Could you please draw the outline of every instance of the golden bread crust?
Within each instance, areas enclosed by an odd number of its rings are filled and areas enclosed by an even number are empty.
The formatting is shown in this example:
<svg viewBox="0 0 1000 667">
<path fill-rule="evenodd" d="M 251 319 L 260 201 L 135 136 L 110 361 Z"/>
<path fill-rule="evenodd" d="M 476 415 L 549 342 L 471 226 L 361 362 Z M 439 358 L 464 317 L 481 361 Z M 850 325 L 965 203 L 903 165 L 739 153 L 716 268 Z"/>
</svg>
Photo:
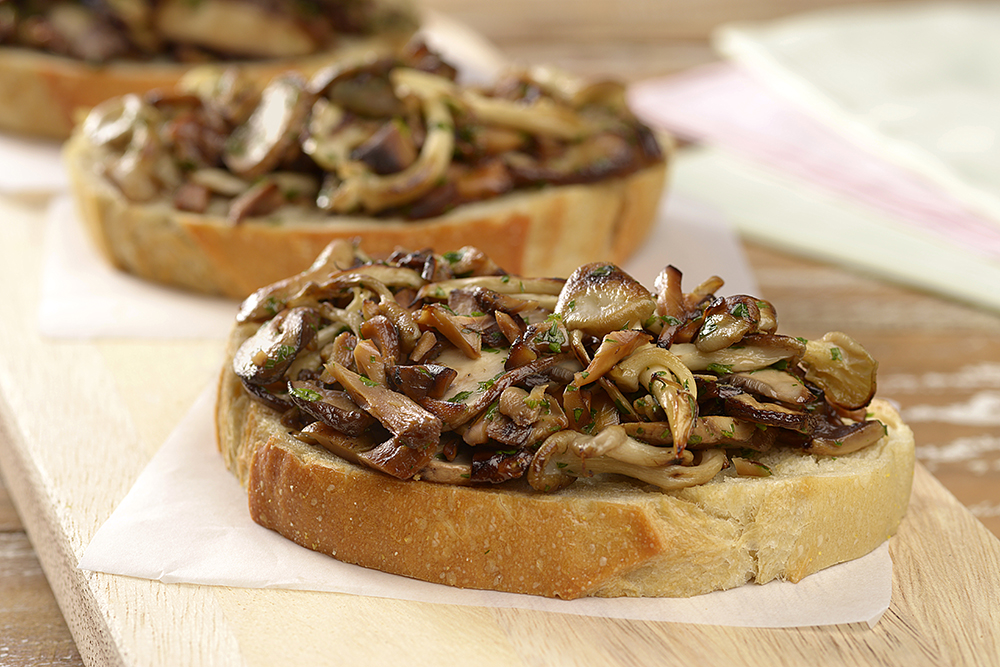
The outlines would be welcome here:
<svg viewBox="0 0 1000 667">
<path fill-rule="evenodd" d="M 362 238 L 366 251 L 376 256 L 390 254 L 396 247 L 457 249 L 470 244 L 489 249 L 490 258 L 514 274 L 545 276 L 567 275 L 580 265 L 595 261 L 623 262 L 647 236 L 654 221 L 666 178 L 667 160 L 628 176 L 585 185 L 553 186 L 538 190 L 516 192 L 460 207 L 440 217 L 413 221 L 320 215 L 316 210 L 290 209 L 277 224 L 273 217 L 246 220 L 235 226 L 222 217 L 181 212 L 167 202 L 140 204 L 129 201 L 99 173 L 88 143 L 78 131 L 66 145 L 65 157 L 78 209 L 92 239 L 110 262 L 119 268 L 149 280 L 211 294 L 242 298 L 263 286 L 305 270 L 331 240 Z"/>
<path fill-rule="evenodd" d="M 251 516 L 259 523 L 304 546 L 362 566 L 449 585 L 567 598 L 586 596 L 650 596 L 683 597 L 774 579 L 798 580 L 825 567 L 867 554 L 895 532 L 908 505 L 914 460 L 913 435 L 890 404 L 876 399 L 870 409 L 887 427 L 887 435 L 869 448 L 839 457 L 816 457 L 786 450 L 767 460 L 775 475 L 765 478 L 740 478 L 722 473 L 706 485 L 666 493 L 633 483 L 582 479 L 556 494 L 538 494 L 520 487 L 474 488 L 393 479 L 296 440 L 279 424 L 277 412 L 249 399 L 229 366 L 222 371 L 217 409 L 219 446 L 228 467 L 247 489 Z M 229 357 L 256 327 L 242 324 L 235 329 L 229 344 Z"/>
</svg>

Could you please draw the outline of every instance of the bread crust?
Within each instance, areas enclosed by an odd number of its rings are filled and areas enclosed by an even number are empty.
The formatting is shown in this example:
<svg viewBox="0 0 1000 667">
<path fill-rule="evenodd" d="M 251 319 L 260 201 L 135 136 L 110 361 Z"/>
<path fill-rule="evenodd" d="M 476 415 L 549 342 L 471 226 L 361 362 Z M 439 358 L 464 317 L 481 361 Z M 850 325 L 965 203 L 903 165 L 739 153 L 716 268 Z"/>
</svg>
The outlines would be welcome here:
<svg viewBox="0 0 1000 667">
<path fill-rule="evenodd" d="M 65 157 L 72 188 L 83 223 L 102 254 L 116 267 L 152 281 L 206 293 L 243 299 L 257 289 L 304 270 L 331 240 L 362 238 L 367 252 L 377 256 L 390 254 L 396 247 L 457 249 L 470 244 L 488 249 L 492 259 L 514 274 L 546 276 L 567 275 L 579 265 L 594 261 L 624 262 L 647 236 L 652 226 L 666 179 L 668 159 L 626 176 L 583 185 L 564 185 L 511 193 L 492 199 L 464 205 L 440 217 L 416 221 L 323 215 L 318 210 L 286 208 L 278 224 L 274 216 L 251 218 L 234 225 L 221 216 L 188 213 L 175 209 L 169 202 L 135 203 L 126 199 L 119 190 L 99 174 L 92 148 L 78 131 L 65 146 Z"/>
<path fill-rule="evenodd" d="M 21 47 L 0 47 L 0 130 L 21 134 L 60 139 L 69 137 L 81 113 L 108 99 L 130 93 L 142 93 L 159 88 L 172 89 L 193 65 L 163 61 L 153 62 L 117 61 L 105 64 L 95 64 Z M 400 31 L 369 38 L 344 38 L 336 48 L 301 58 L 277 59 L 253 61 L 232 61 L 252 80 L 266 82 L 281 72 L 292 69 L 311 75 L 335 59 L 365 52 L 392 52 L 401 47 L 412 33 Z"/>
<path fill-rule="evenodd" d="M 914 436 L 890 404 L 877 398 L 869 409 L 888 427 L 886 436 L 868 448 L 833 459 L 787 451 L 775 453 L 766 461 L 775 473 L 767 478 L 742 478 L 722 473 L 707 484 L 668 493 L 631 482 L 582 480 L 555 494 L 538 494 L 525 487 L 473 488 L 392 479 L 294 439 L 280 423 L 276 412 L 248 398 L 234 372 L 227 366 L 221 374 L 217 407 L 218 444 L 227 466 L 246 488 L 252 519 L 301 545 L 351 563 L 424 580 L 452 585 L 571 599 L 584 596 L 645 596 L 682 597 L 777 579 L 796 581 L 831 565 L 863 556 L 894 534 L 908 506 L 914 463 Z M 229 342 L 228 358 L 256 328 L 253 324 L 237 326 Z"/>
</svg>

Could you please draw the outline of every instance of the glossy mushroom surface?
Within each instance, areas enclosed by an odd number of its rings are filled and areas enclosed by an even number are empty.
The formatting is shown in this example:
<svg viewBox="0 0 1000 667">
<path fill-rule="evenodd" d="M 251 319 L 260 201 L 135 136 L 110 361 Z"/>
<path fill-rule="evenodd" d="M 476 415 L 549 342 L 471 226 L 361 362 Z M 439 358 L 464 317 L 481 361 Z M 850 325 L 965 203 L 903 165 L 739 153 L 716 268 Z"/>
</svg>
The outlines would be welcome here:
<svg viewBox="0 0 1000 667">
<path fill-rule="evenodd" d="M 758 458 L 774 448 L 792 448 L 812 456 L 836 456 L 869 446 L 884 435 L 883 425 L 858 416 L 875 391 L 876 364 L 859 343 L 839 331 L 812 342 L 777 333 L 777 318 L 772 304 L 746 295 L 715 296 L 723 281 L 714 278 L 686 293 L 680 289 L 681 272 L 668 267 L 654 295 L 616 265 L 585 265 L 567 280 L 523 278 L 506 274 L 478 249 L 468 247 L 442 255 L 401 250 L 379 261 L 343 240 L 331 245 L 308 271 L 261 290 L 243 303 L 238 321 L 256 327 L 235 354 L 232 367 L 252 397 L 277 412 L 296 438 L 397 478 L 461 485 L 515 484 L 535 492 L 554 492 L 582 476 L 608 476 L 666 490 L 705 483 L 719 474 L 761 476 L 769 473 Z"/>
</svg>

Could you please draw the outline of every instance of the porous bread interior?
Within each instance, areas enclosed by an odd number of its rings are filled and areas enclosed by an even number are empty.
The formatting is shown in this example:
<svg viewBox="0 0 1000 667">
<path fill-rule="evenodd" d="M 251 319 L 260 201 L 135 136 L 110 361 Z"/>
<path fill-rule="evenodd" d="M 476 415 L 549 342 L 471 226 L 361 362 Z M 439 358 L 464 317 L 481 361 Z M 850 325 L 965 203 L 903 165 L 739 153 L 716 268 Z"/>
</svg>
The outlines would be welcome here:
<svg viewBox="0 0 1000 667">
<path fill-rule="evenodd" d="M 271 216 L 231 223 L 221 214 L 195 214 L 176 210 L 168 200 L 140 203 L 130 202 L 101 173 L 96 150 L 78 129 L 64 147 L 64 155 L 77 208 L 89 235 L 105 257 L 116 267 L 151 281 L 205 293 L 243 299 L 257 289 L 305 270 L 328 243 L 335 239 L 362 239 L 365 250 L 375 256 L 387 255 L 397 248 L 453 250 L 470 244 L 483 250 L 498 264 L 514 274 L 540 276 L 568 275 L 578 266 L 595 261 L 624 262 L 647 236 L 653 224 L 666 179 L 667 161 L 659 162 L 630 175 L 589 184 L 556 186 L 512 192 L 492 199 L 461 206 L 439 217 L 423 220 L 378 219 L 356 216 L 328 216 L 314 208 L 288 206 Z"/>
<path fill-rule="evenodd" d="M 828 566 L 865 555 L 894 534 L 907 508 L 914 465 L 914 436 L 889 403 L 875 399 L 870 410 L 887 426 L 887 435 L 869 448 L 839 457 L 817 457 L 789 450 L 774 452 L 763 458 L 774 474 L 764 478 L 741 478 L 725 471 L 706 485 L 666 493 L 631 481 L 584 479 L 557 493 L 540 495 L 522 487 L 482 489 L 397 480 L 354 465 L 334 455 L 296 440 L 278 422 L 276 413 L 248 399 L 231 369 L 223 370 L 218 405 L 219 444 L 227 464 L 247 489 L 253 519 L 302 545 L 349 562 L 402 575 L 459 586 L 568 598 L 584 596 L 646 596 L 683 597 L 777 579 L 796 581 Z M 231 342 L 231 349 L 247 335 L 244 326 Z"/>
</svg>

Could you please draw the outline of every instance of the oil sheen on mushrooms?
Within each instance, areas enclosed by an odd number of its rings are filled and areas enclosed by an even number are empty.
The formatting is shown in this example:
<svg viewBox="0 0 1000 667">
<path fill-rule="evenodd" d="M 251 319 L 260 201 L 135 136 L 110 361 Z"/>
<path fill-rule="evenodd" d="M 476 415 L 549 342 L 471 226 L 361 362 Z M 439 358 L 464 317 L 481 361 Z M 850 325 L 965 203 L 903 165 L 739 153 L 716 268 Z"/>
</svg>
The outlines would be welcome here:
<svg viewBox="0 0 1000 667">
<path fill-rule="evenodd" d="M 315 220 L 340 215 L 418 219 L 438 216 L 462 204 L 549 185 L 584 183 L 628 175 L 665 159 L 653 133 L 627 112 L 623 85 L 606 83 L 584 85 L 543 69 L 511 72 L 486 89 L 457 84 L 455 69 L 419 43 L 413 43 L 398 57 L 335 65 L 308 80 L 291 73 L 277 77 L 262 91 L 253 90 L 234 69 L 192 73 L 177 92 L 115 98 L 95 108 L 82 127 L 105 176 L 132 202 L 170 201 L 180 210 L 226 217 L 235 225 L 253 217 L 274 224 L 284 220 Z"/>
<path fill-rule="evenodd" d="M 582 477 L 607 476 L 667 490 L 706 483 L 720 473 L 753 476 L 770 475 L 760 456 L 776 448 L 789 448 L 820 457 L 842 455 L 869 446 L 885 435 L 882 423 L 866 419 L 866 407 L 874 394 L 877 364 L 859 343 L 836 331 L 814 341 L 779 335 L 774 307 L 750 296 L 716 296 L 723 283 L 718 277 L 683 292 L 679 270 L 667 266 L 651 293 L 614 264 L 583 265 L 567 279 L 532 279 L 509 275 L 472 246 L 444 254 L 400 251 L 378 262 L 347 241 L 331 244 L 308 271 L 260 290 L 243 302 L 237 319 L 247 337 L 234 355 L 233 369 L 252 398 L 280 414 L 281 422 L 300 440 L 396 478 L 459 485 L 527 485 L 539 492 L 554 492 Z"/>
<path fill-rule="evenodd" d="M 147 61 L 164 59 L 193 63 L 235 59 L 246 60 L 304 56 L 335 47 L 342 38 L 392 30 L 409 31 L 416 25 L 409 12 L 391 4 L 357 0 L 145 0 L 4 0 L 0 4 L 0 45 L 34 49 L 93 63 L 102 63 L 119 60 Z"/>
</svg>

